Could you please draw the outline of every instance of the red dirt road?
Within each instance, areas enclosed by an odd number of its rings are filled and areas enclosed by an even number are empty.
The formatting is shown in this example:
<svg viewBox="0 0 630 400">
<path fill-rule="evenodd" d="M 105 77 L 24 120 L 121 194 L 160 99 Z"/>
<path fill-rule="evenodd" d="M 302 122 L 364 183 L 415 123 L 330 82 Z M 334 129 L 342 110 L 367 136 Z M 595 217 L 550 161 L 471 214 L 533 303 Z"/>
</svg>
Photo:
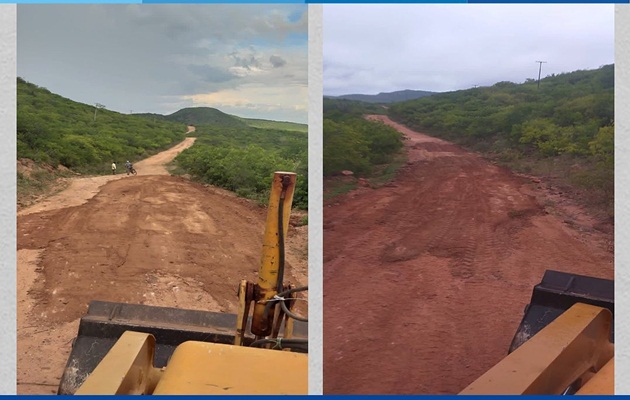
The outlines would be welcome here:
<svg viewBox="0 0 630 400">
<path fill-rule="evenodd" d="M 77 334 L 78 322 L 91 300 L 100 300 L 235 313 L 237 309 L 236 290 L 241 279 L 255 280 L 261 257 L 266 209 L 223 190 L 196 184 L 182 178 L 169 176 L 163 166 L 192 141 L 188 138 L 184 143 L 137 164 L 138 176 L 119 175 L 76 179 L 67 190 L 33 207 L 21 211 L 17 221 L 18 263 L 18 341 L 17 390 L 19 394 L 42 394 L 55 392 L 71 347 L 71 340 Z M 307 283 L 306 226 L 290 227 L 287 247 L 288 281 L 300 286 Z"/>
<path fill-rule="evenodd" d="M 535 284 L 539 283 L 546 268 L 613 280 L 612 235 L 595 230 L 595 223 L 575 208 L 563 208 L 533 180 L 518 176 L 452 144 L 417 133 L 380 116 L 376 117 L 405 133 L 409 161 L 392 184 L 376 190 L 365 188 L 352 192 L 324 208 L 324 394 L 450 394 L 457 393 L 505 356 Z"/>
</svg>

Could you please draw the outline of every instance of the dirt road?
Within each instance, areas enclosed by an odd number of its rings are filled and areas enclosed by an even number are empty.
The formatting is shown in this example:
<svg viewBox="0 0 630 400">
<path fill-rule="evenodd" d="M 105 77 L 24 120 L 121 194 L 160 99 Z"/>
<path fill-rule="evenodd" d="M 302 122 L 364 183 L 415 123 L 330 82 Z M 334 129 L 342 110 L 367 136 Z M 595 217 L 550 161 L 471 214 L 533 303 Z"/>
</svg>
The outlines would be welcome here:
<svg viewBox="0 0 630 400">
<path fill-rule="evenodd" d="M 546 268 L 611 279 L 613 275 L 612 235 L 593 229 L 598 224 L 575 207 L 561 206 L 557 194 L 544 190 L 536 180 L 518 176 L 452 144 L 414 132 L 381 116 L 376 117 L 405 133 L 409 161 L 392 184 L 380 189 L 361 188 L 324 207 L 324 393 L 345 393 L 450 394 L 458 392 L 505 356 L 534 285 L 540 281 Z"/>
<path fill-rule="evenodd" d="M 138 176 L 124 175 L 78 178 L 63 192 L 21 212 L 18 217 L 18 275 L 18 343 L 17 394 L 42 394 L 55 392 L 69 353 L 72 339 L 77 333 L 79 319 L 85 312 L 91 299 L 234 313 L 237 308 L 236 289 L 241 279 L 255 280 L 260 260 L 266 210 L 226 191 L 193 183 L 182 178 L 169 176 L 164 165 L 195 140 L 190 138 L 178 146 L 136 164 Z M 306 240 L 307 226 L 289 230 L 287 261 L 290 281 L 300 285 L 307 284 Z"/>
</svg>

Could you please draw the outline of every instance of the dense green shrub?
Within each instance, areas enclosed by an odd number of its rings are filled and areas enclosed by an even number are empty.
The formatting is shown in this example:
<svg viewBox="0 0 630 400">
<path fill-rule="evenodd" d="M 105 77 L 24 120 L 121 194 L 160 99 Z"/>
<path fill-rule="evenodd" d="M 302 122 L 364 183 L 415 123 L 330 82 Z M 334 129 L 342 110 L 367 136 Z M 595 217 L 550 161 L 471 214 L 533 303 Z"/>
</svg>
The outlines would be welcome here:
<svg viewBox="0 0 630 400">
<path fill-rule="evenodd" d="M 69 100 L 19 78 L 17 82 L 17 156 L 53 165 L 61 165 L 82 172 L 108 171 L 108 166 L 112 161 L 123 162 L 127 159 L 134 160 L 153 154 L 184 139 L 186 128 L 184 124 L 122 114 Z"/>
<path fill-rule="evenodd" d="M 232 190 L 238 194 L 265 203 L 268 198 L 273 172 L 282 170 L 298 173 L 294 202 L 296 206 L 304 209 L 308 208 L 308 136 L 303 125 L 270 121 L 252 120 L 254 124 L 278 128 L 264 129 L 250 127 L 247 120 L 225 114 L 216 109 L 202 108 L 185 109 L 169 116 L 154 114 L 125 115 L 72 101 L 18 78 L 17 158 L 27 158 L 55 166 L 59 164 L 80 172 L 108 172 L 112 160 L 121 163 L 128 159 L 134 161 L 169 147 L 185 138 L 186 123 L 206 122 L 212 125 L 198 125 L 195 133 L 199 138 L 193 147 L 181 153 L 176 161 L 185 171 L 206 182 Z"/>
<path fill-rule="evenodd" d="M 614 115 L 614 65 L 608 65 L 592 71 L 579 71 L 547 77 L 541 81 L 539 89 L 535 80 L 529 80 L 522 84 L 500 82 L 491 87 L 478 88 L 445 93 L 392 105 L 389 111 L 391 117 L 415 129 L 420 130 L 478 149 L 492 148 L 498 151 L 517 148 L 522 152 L 547 157 L 569 154 L 592 157 L 591 144 L 601 127 L 612 126 Z"/>
<path fill-rule="evenodd" d="M 414 129 L 461 144 L 469 148 L 486 153 L 508 163 L 514 168 L 526 166 L 528 172 L 537 165 L 551 165 L 555 160 L 557 165 L 567 165 L 564 171 L 557 171 L 571 183 L 593 191 L 592 197 L 597 197 L 596 191 L 600 191 L 600 198 L 604 198 L 608 209 L 612 210 L 614 185 L 614 65 L 607 65 L 595 70 L 579 71 L 551 76 L 541 80 L 539 89 L 536 81 L 531 79 L 522 84 L 500 82 L 491 87 L 476 88 L 434 95 L 420 99 L 391 105 L 389 115 L 394 119 Z"/>
<path fill-rule="evenodd" d="M 180 154 L 175 160 L 179 167 L 201 181 L 233 191 L 242 196 L 256 200 L 262 204 L 267 203 L 274 171 L 296 172 L 297 180 L 293 202 L 294 206 L 303 209 L 308 209 L 308 137 L 306 132 L 287 131 L 268 129 L 260 129 L 251 127 L 237 128 L 210 126 L 198 126 L 195 134 L 199 137 L 194 145 Z"/>
<path fill-rule="evenodd" d="M 323 142 L 323 166 L 325 176 L 329 176 L 343 170 L 350 170 L 359 175 L 369 174 L 375 166 L 385 164 L 391 161 L 393 157 L 402 147 L 402 134 L 396 130 L 380 122 L 366 120 L 362 116 L 375 110 L 375 106 L 370 104 L 363 105 L 359 102 L 353 101 L 324 99 Z"/>
</svg>

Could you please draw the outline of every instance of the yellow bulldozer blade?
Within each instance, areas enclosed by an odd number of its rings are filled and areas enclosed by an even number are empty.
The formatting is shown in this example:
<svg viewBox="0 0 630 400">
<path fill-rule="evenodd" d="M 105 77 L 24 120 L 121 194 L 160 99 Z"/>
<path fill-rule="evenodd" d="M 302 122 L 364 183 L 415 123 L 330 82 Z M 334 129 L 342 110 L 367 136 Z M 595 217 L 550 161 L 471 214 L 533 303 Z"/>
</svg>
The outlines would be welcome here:
<svg viewBox="0 0 630 400">
<path fill-rule="evenodd" d="M 153 368 L 164 368 L 178 346 L 188 341 L 224 344 L 234 344 L 237 319 L 235 314 L 180 309 L 132 304 L 94 301 L 90 303 L 87 314 L 81 318 L 78 334 L 73 343 L 71 352 L 59 385 L 58 394 L 73 395 L 95 369 L 126 331 L 151 334 L 155 341 L 155 349 L 153 357 Z M 306 338 L 308 334 L 307 324 L 295 321 L 292 335 L 297 338 Z M 250 345 L 256 338 L 244 337 L 244 346 Z M 269 353 L 281 353 L 275 351 Z"/>
<path fill-rule="evenodd" d="M 507 357 L 463 390 L 460 394 L 538 394 L 543 395 L 566 394 L 612 394 L 614 390 L 614 281 L 548 270 L 539 284 L 535 286 L 530 302 L 526 307 L 522 320 L 510 346 Z"/>
<path fill-rule="evenodd" d="M 579 387 L 611 360 L 614 354 L 614 346 L 609 340 L 613 314 L 607 309 L 581 303 L 577 303 L 487 372 L 463 390 L 460 394 L 478 394 L 489 395 L 493 394 L 510 395 L 522 394 L 539 395 L 563 394 L 569 390 Z"/>
<path fill-rule="evenodd" d="M 123 394 L 188 395 L 218 395 L 237 394 L 241 395 L 274 394 L 297 394 L 304 395 L 308 393 L 307 355 L 293 352 L 271 351 L 266 349 L 192 341 L 185 342 L 176 348 L 165 368 L 153 367 L 156 344 L 155 339 L 151 334 L 127 331 L 121 337 L 80 387 L 75 394 L 101 395 Z"/>
</svg>

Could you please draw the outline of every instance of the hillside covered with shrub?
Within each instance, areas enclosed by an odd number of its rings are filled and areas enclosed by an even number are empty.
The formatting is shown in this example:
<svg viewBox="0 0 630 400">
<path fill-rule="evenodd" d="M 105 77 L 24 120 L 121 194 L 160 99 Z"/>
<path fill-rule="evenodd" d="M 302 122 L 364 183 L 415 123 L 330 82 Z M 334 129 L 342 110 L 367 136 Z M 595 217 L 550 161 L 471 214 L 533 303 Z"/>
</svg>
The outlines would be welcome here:
<svg viewBox="0 0 630 400">
<path fill-rule="evenodd" d="M 388 111 L 391 118 L 416 130 L 457 143 L 490 156 L 519 171 L 559 178 L 564 182 L 588 190 L 586 194 L 593 197 L 592 201 L 603 203 L 612 215 L 614 190 L 614 65 L 607 65 L 595 70 L 583 70 L 551 76 L 541 80 L 539 88 L 535 80 L 530 79 L 523 83 L 500 82 L 492 86 L 445 93 L 392 105 Z"/>
<path fill-rule="evenodd" d="M 165 115 L 152 113 L 138 113 L 133 115 L 140 116 L 151 119 L 178 122 L 193 126 L 202 125 L 222 126 L 226 127 L 237 128 L 252 127 L 256 128 L 307 132 L 308 126 L 304 124 L 290 122 L 245 118 L 227 114 L 217 109 L 209 107 L 193 107 L 191 108 L 185 108 L 169 115 Z"/>
<path fill-rule="evenodd" d="M 349 94 L 338 96 L 326 96 L 327 98 L 334 99 L 340 99 L 353 100 L 365 102 L 382 104 L 399 102 L 409 100 L 430 96 L 438 92 L 423 91 L 421 90 L 399 90 L 401 91 L 387 92 L 382 92 L 375 95 L 357 94 Z"/>
<path fill-rule="evenodd" d="M 225 113 L 215 108 L 207 107 L 191 107 L 179 110 L 172 114 L 165 116 L 165 120 L 184 123 L 188 125 L 216 125 L 240 128 L 244 128 L 249 126 L 239 118 Z"/>
<path fill-rule="evenodd" d="M 348 169 L 358 176 L 368 176 L 379 166 L 391 162 L 402 147 L 402 135 L 394 129 L 380 122 L 367 120 L 363 116 L 367 114 L 382 114 L 387 110 L 380 106 L 351 100 L 324 98 L 323 143 L 323 167 L 325 176 L 330 176 Z"/>
<path fill-rule="evenodd" d="M 18 77 L 17 84 L 17 157 L 54 166 L 60 165 L 78 172 L 107 173 L 112 161 L 123 163 L 126 159 L 137 160 L 158 152 L 184 139 L 187 126 L 180 123 L 149 119 L 137 116 L 123 114 L 70 100 Z"/>
<path fill-rule="evenodd" d="M 254 127 L 236 128 L 208 125 L 199 125 L 194 133 L 198 138 L 194 145 L 180 154 L 175 161 L 179 167 L 200 181 L 233 191 L 239 195 L 256 200 L 262 204 L 267 202 L 274 171 L 285 171 L 298 173 L 293 205 L 302 209 L 308 209 L 308 136 L 306 132 L 253 128 Z"/>
<path fill-rule="evenodd" d="M 281 170 L 299 173 L 293 205 L 303 209 L 308 207 L 308 138 L 306 125 L 284 122 L 246 119 L 230 115 L 209 107 L 187 108 L 170 115 L 150 114 L 127 115 L 70 100 L 18 77 L 17 138 L 18 176 L 18 197 L 35 198 L 56 184 L 57 178 L 71 176 L 75 173 L 111 173 L 111 161 L 122 163 L 126 160 L 136 161 L 170 147 L 186 138 L 187 124 L 196 125 L 194 134 L 198 139 L 193 146 L 179 155 L 175 162 L 180 168 L 180 173 L 186 173 L 203 182 L 222 187 L 266 204 L 273 172 Z"/>
</svg>

